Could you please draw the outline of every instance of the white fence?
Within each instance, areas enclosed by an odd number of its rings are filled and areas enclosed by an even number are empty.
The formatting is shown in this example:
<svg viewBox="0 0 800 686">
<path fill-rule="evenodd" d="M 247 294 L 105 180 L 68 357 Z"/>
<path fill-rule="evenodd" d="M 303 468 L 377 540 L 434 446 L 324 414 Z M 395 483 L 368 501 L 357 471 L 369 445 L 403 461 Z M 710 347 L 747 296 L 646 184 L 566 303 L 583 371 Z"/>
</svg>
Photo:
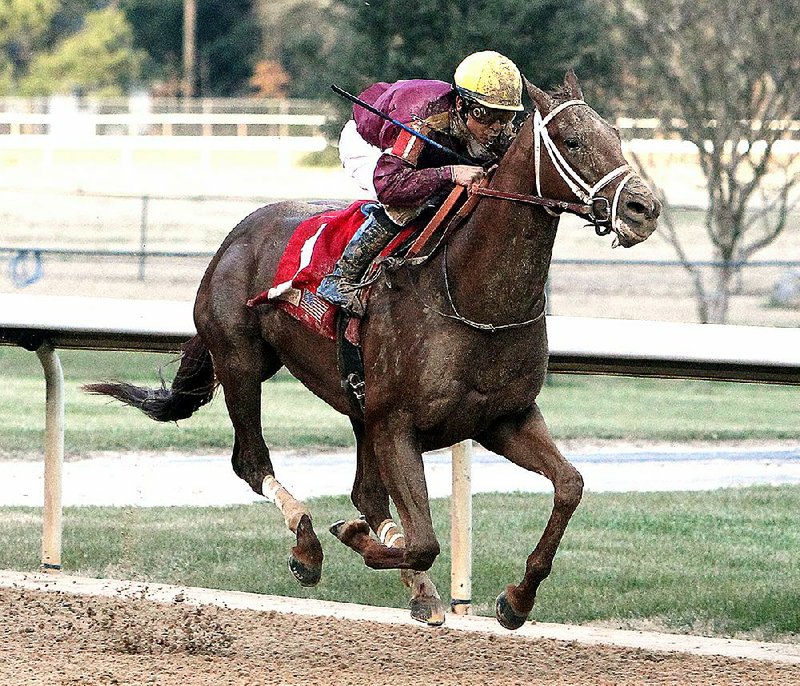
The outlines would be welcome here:
<svg viewBox="0 0 800 686">
<path fill-rule="evenodd" d="M 16 136 L 23 135 L 50 135 L 81 138 L 107 135 L 150 136 L 212 136 L 216 135 L 235 136 L 320 136 L 327 117 L 321 114 L 262 114 L 244 113 L 240 114 L 168 113 L 136 113 L 104 114 L 73 112 L 68 114 L 0 112 L 0 134 Z"/>
<path fill-rule="evenodd" d="M 82 98 L 67 96 L 34 99 L 18 98 L 0 98 L 0 136 L 41 135 L 86 138 L 96 136 L 176 136 L 297 137 L 324 138 L 323 128 L 334 113 L 325 101 L 245 98 L 195 99 L 151 98 L 146 93 L 125 98 Z M 686 127 L 686 123 L 676 119 L 665 123 L 656 118 L 617 117 L 615 125 L 625 133 L 624 139 L 635 140 L 642 153 L 694 154 L 696 147 L 687 141 L 676 140 L 675 134 Z M 800 120 L 752 121 L 751 130 L 778 132 L 782 140 L 777 141 L 775 153 L 779 155 L 797 153 L 800 134 Z"/>
<path fill-rule="evenodd" d="M 80 98 L 68 96 L 55 96 L 48 98 L 0 98 L 0 135 L 9 135 L 79 133 L 83 135 L 222 135 L 255 136 L 320 135 L 322 126 L 326 123 L 330 109 L 324 102 L 302 100 L 239 98 L 219 99 L 196 99 L 152 98 L 144 94 L 127 98 Z"/>
<path fill-rule="evenodd" d="M 77 149 L 83 154 L 92 153 L 98 159 L 117 159 L 130 166 L 136 154 L 159 158 L 166 153 L 200 153 L 205 167 L 209 157 L 219 152 L 256 155 L 278 152 L 280 164 L 289 167 L 295 155 L 323 151 L 328 144 L 323 129 L 329 117 L 323 104 L 304 101 L 214 100 L 161 102 L 147 98 L 136 98 L 85 102 L 69 97 L 54 97 L 44 100 L 0 99 L 0 149 L 42 160 L 48 166 L 58 157 L 72 157 Z"/>
<path fill-rule="evenodd" d="M 550 316 L 547 320 L 550 345 L 549 369 L 554 372 L 747 381 L 800 385 L 800 329 L 690 324 Z M 75 348 L 105 350 L 178 351 L 182 342 L 195 335 L 191 303 L 168 301 L 142 301 L 52 296 L 0 295 L 0 345 L 19 345 L 36 352 L 43 366 L 46 380 L 45 489 L 43 518 L 42 569 L 60 571 L 62 517 L 61 490 L 64 420 L 63 375 L 56 348 Z M 451 589 L 455 607 L 468 612 L 471 593 L 471 496 L 469 443 L 453 448 L 453 505 Z"/>
</svg>

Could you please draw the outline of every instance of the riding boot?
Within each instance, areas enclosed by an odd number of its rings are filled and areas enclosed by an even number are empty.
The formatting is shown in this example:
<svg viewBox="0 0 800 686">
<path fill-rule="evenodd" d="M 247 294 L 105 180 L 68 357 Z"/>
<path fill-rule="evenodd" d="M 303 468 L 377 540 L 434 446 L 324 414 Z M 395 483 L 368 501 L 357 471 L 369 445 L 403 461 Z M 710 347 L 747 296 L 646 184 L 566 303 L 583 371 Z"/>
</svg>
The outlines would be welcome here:
<svg viewBox="0 0 800 686">
<path fill-rule="evenodd" d="M 369 266 L 397 232 L 397 227 L 388 217 L 382 207 L 375 207 L 370 213 L 351 239 L 337 263 L 332 273 L 325 277 L 317 290 L 318 295 L 333 304 L 338 305 L 347 313 L 359 317 L 363 315 L 363 306 L 358 296 L 361 278 Z"/>
</svg>

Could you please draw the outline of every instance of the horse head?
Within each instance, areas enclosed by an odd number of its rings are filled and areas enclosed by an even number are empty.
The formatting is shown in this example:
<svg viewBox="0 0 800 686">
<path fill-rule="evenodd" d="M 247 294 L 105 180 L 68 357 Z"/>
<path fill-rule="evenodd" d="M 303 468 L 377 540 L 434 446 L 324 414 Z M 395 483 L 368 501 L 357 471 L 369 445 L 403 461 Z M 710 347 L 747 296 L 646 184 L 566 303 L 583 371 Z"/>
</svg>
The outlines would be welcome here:
<svg viewBox="0 0 800 686">
<path fill-rule="evenodd" d="M 529 145 L 537 195 L 570 203 L 581 202 L 587 209 L 586 215 L 594 224 L 600 235 L 614 231 L 621 246 L 630 247 L 645 240 L 655 229 L 662 205 L 652 191 L 624 159 L 619 132 L 586 104 L 576 74 L 570 70 L 566 75 L 563 86 L 548 94 L 525 80 L 527 91 L 535 106 L 532 116 L 527 119 L 520 132 Z"/>
</svg>

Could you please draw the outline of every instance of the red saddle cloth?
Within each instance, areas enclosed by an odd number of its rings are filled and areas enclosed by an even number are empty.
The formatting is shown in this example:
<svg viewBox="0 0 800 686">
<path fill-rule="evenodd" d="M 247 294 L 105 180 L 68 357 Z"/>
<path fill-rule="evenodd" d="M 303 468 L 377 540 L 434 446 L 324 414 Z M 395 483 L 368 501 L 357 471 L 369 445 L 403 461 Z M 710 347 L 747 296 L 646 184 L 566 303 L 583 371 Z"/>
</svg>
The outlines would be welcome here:
<svg viewBox="0 0 800 686">
<path fill-rule="evenodd" d="M 365 220 L 365 207 L 375 201 L 359 200 L 340 210 L 329 211 L 312 217 L 298 225 L 287 246 L 279 263 L 272 288 L 249 300 L 247 306 L 254 306 L 268 302 L 281 308 L 316 332 L 330 339 L 336 339 L 335 324 L 338 307 L 317 296 L 316 291 L 322 279 L 331 272 L 352 237 Z M 381 256 L 389 254 L 413 232 L 414 227 L 410 226 L 402 229 L 382 252 Z"/>
</svg>

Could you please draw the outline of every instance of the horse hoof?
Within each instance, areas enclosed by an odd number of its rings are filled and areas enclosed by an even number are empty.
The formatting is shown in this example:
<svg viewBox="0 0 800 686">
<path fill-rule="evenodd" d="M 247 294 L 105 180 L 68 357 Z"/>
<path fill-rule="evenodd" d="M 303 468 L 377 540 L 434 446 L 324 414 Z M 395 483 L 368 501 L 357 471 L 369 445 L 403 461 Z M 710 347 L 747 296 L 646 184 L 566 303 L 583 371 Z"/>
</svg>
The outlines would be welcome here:
<svg viewBox="0 0 800 686">
<path fill-rule="evenodd" d="M 412 598 L 410 602 L 410 611 L 412 619 L 431 626 L 439 626 L 445 623 L 445 610 L 440 599 L 432 596 L 421 596 L 423 597 Z"/>
<path fill-rule="evenodd" d="M 352 541 L 359 535 L 369 536 L 370 528 L 366 521 L 361 519 L 347 521 L 341 520 L 336 522 L 329 527 L 329 532 L 346 545 L 351 545 Z"/>
<path fill-rule="evenodd" d="M 321 565 L 312 567 L 305 565 L 298 560 L 293 554 L 288 557 L 288 565 L 291 572 L 301 585 L 305 587 L 310 587 L 314 586 L 320 581 L 322 568 Z"/>
<path fill-rule="evenodd" d="M 516 612 L 511 606 L 507 598 L 505 590 L 496 598 L 496 618 L 500 625 L 509 630 L 515 630 L 519 628 L 526 622 L 528 615 L 526 614 L 523 615 Z"/>
<path fill-rule="evenodd" d="M 333 535 L 338 539 L 340 538 L 340 534 L 347 522 L 344 520 L 339 520 L 331 525 L 329 528 L 329 532 Z"/>
</svg>

